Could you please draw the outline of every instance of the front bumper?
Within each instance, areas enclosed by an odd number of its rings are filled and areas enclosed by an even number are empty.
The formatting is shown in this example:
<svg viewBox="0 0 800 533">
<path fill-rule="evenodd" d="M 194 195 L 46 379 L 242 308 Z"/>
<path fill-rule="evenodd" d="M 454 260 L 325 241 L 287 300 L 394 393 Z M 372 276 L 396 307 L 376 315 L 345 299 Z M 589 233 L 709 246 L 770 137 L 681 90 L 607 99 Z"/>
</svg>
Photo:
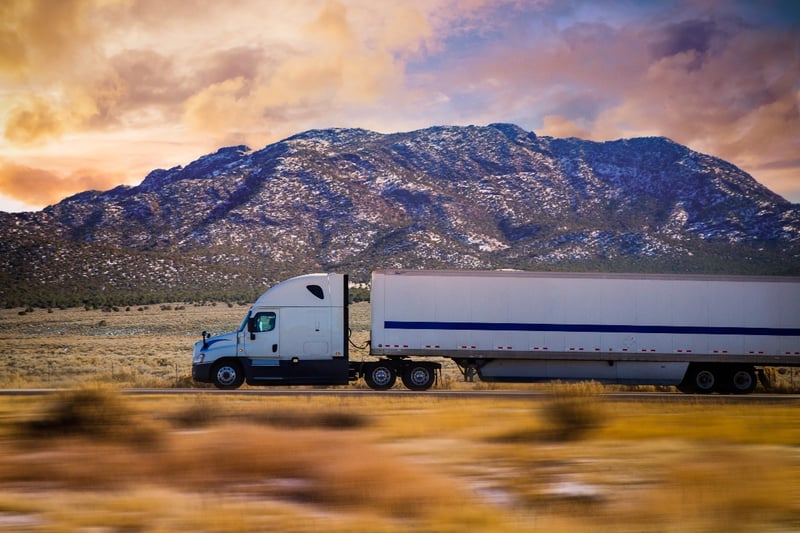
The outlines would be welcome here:
<svg viewBox="0 0 800 533">
<path fill-rule="evenodd" d="M 212 369 L 213 363 L 199 363 L 192 365 L 192 377 L 194 381 L 206 383 L 212 383 L 212 377 L 211 379 Z"/>
</svg>

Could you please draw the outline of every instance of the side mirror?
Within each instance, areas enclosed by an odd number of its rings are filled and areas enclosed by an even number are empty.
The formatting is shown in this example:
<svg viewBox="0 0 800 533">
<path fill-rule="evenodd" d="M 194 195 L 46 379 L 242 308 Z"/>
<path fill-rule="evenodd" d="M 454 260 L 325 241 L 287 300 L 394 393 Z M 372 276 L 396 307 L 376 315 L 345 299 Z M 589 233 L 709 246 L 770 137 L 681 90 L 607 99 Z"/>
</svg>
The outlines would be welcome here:
<svg viewBox="0 0 800 533">
<path fill-rule="evenodd" d="M 248 329 L 250 333 L 250 340 L 255 340 L 256 338 L 256 321 L 254 317 L 250 317 L 248 320 Z"/>
</svg>

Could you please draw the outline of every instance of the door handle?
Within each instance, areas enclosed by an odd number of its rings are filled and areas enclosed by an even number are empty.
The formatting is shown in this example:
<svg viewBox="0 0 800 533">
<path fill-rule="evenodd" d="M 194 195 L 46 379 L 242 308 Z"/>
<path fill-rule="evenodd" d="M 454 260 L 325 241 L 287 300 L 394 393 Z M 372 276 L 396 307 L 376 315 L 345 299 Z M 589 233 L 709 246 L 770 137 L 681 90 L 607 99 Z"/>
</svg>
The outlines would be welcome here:
<svg viewBox="0 0 800 533">
<path fill-rule="evenodd" d="M 273 344 L 272 347 L 272 351 L 273 353 L 277 352 L 278 348 L 278 344 Z"/>
</svg>

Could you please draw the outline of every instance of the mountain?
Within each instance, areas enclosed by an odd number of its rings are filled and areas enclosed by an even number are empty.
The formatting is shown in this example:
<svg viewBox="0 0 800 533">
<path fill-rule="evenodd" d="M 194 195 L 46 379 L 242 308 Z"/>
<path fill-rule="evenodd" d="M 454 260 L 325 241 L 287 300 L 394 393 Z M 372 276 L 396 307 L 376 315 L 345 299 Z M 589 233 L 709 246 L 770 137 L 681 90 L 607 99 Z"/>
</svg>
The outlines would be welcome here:
<svg viewBox="0 0 800 533">
<path fill-rule="evenodd" d="M 62 302 L 135 302 L 214 298 L 250 299 L 278 279 L 310 271 L 347 271 L 355 281 L 365 281 L 375 268 L 497 268 L 779 274 L 800 274 L 800 205 L 789 203 L 728 162 L 693 151 L 666 138 L 639 138 L 605 142 L 539 136 L 507 123 L 482 127 L 436 127 L 405 133 L 383 134 L 361 129 L 330 129 L 305 132 L 255 151 L 245 146 L 225 147 L 186 166 L 151 171 L 139 186 L 83 192 L 35 213 L 0 213 L 0 305 L 53 305 Z"/>
</svg>

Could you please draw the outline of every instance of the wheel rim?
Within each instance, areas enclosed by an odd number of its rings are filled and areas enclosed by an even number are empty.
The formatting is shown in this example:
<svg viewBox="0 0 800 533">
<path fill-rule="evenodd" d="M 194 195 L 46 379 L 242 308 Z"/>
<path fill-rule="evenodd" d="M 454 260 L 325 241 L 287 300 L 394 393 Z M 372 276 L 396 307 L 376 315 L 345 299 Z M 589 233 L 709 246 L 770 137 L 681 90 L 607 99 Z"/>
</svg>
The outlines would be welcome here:
<svg viewBox="0 0 800 533">
<path fill-rule="evenodd" d="M 409 378 L 412 384 L 419 387 L 427 385 L 430 381 L 430 372 L 427 368 L 421 367 L 415 367 L 409 374 Z"/>
<path fill-rule="evenodd" d="M 237 373 L 236 369 L 229 365 L 225 365 L 220 367 L 217 371 L 216 378 L 219 383 L 224 386 L 229 386 L 233 385 L 236 381 L 237 377 Z"/>
<path fill-rule="evenodd" d="M 392 377 L 392 373 L 390 369 L 386 367 L 380 366 L 374 369 L 371 374 L 372 380 L 376 385 L 381 387 L 386 386 L 390 383 Z"/>
<path fill-rule="evenodd" d="M 705 392 L 710 391 L 713 389 L 716 380 L 714 374 L 709 370 L 702 370 L 697 373 L 695 380 L 695 383 L 698 390 Z"/>
<path fill-rule="evenodd" d="M 736 391 L 748 391 L 753 386 L 755 377 L 749 372 L 745 370 L 739 370 L 734 373 L 732 380 L 733 385 Z"/>
</svg>

